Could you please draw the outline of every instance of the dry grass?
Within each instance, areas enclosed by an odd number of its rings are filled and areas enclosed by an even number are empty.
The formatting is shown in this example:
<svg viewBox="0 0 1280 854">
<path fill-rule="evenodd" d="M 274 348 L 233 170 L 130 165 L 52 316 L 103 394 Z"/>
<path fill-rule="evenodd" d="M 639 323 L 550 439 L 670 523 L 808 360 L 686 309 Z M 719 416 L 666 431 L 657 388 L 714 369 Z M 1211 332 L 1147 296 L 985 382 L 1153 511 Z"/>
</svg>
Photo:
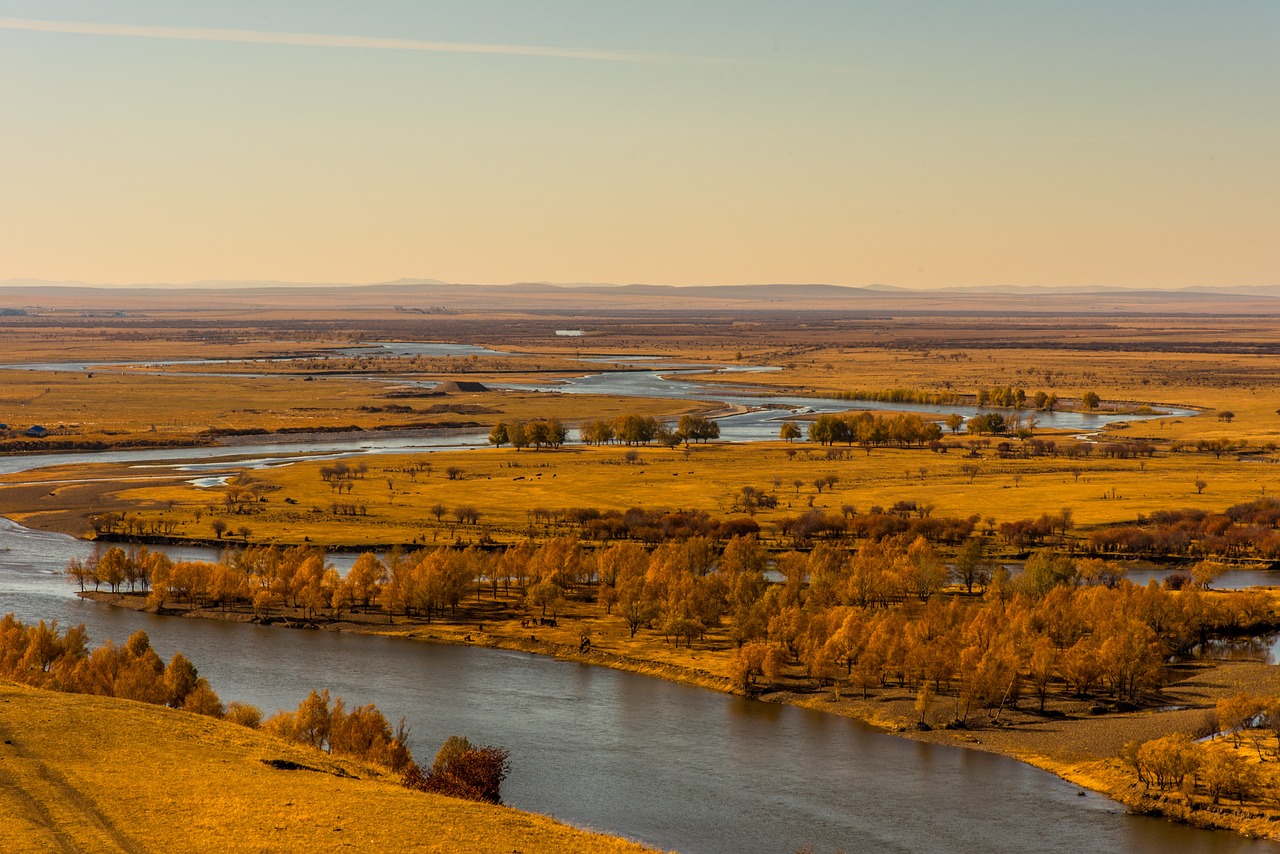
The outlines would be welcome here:
<svg viewBox="0 0 1280 854">
<path fill-rule="evenodd" d="M 1162 442 L 1220 438 L 1247 439 L 1253 447 L 1280 441 L 1280 355 L 1248 353 L 1127 351 L 1124 339 L 1113 335 L 1095 349 L 1083 350 L 1049 341 L 1044 346 L 991 349 L 967 346 L 939 348 L 915 347 L 809 347 L 753 352 L 751 361 L 785 366 L 782 372 L 763 374 L 717 374 L 716 381 L 830 392 L 902 388 L 973 395 L 980 388 L 1009 385 L 1054 393 L 1064 401 L 1078 401 L 1083 392 L 1096 391 L 1106 405 L 1148 403 L 1204 408 L 1206 417 L 1136 422 L 1116 438 L 1147 438 Z M 1239 347 L 1245 352 L 1254 343 L 1248 335 L 1240 333 Z M 1216 413 L 1226 410 L 1236 414 L 1232 422 L 1217 421 Z M 1163 335 L 1170 340 L 1177 332 L 1169 329 Z"/>
<path fill-rule="evenodd" d="M 931 506 L 934 516 L 977 515 L 996 524 L 1071 508 L 1078 528 L 1131 520 L 1163 508 L 1195 507 L 1215 511 L 1280 490 L 1271 456 L 1244 459 L 1200 453 L 1164 454 L 1145 461 L 1059 458 L 999 459 L 988 449 L 980 459 L 920 450 L 882 449 L 868 455 L 856 449 L 835 461 L 815 445 L 716 444 L 685 449 L 640 448 L 638 462 L 626 462 L 626 448 L 573 446 L 554 451 L 487 449 L 431 454 L 431 471 L 413 471 L 422 458 L 380 454 L 346 461 L 368 465 L 366 477 L 351 481 L 351 491 L 338 493 L 319 474 L 330 462 L 303 462 L 248 474 L 276 488 L 248 515 L 228 514 L 221 508 L 225 489 L 200 489 L 184 483 L 53 484 L 91 477 L 163 476 L 164 472 L 79 467 L 40 473 L 48 488 L 0 489 L 0 511 L 30 523 L 86 529 L 75 517 L 118 506 L 145 518 L 178 518 L 176 536 L 211 538 L 211 519 L 223 519 L 233 531 L 248 525 L 256 541 L 287 543 L 310 541 L 324 546 L 474 541 L 484 533 L 499 541 L 548 532 L 529 515 L 534 508 L 665 509 L 703 510 L 717 517 L 741 516 L 734 499 L 745 485 L 777 495 L 779 506 L 755 516 L 766 531 L 812 507 L 839 514 L 848 505 L 863 511 L 905 500 Z M 475 507 L 480 513 L 480 525 L 458 525 L 452 513 L 459 507 Z M 364 506 L 365 516 L 335 516 L 330 510 L 334 502 Z M 840 478 L 834 489 L 817 492 L 813 480 L 830 475 Z M 971 480 L 960 466 L 975 463 L 981 472 Z M 448 508 L 440 523 L 430 510 L 438 503 Z M 448 468 L 461 469 L 460 479 L 448 479 Z M 1198 494 L 1196 480 L 1208 485 Z M 31 480 L 22 474 L 9 482 Z"/>
<path fill-rule="evenodd" d="M 353 426 L 368 430 L 404 427 L 467 427 L 482 433 L 499 420 L 558 416 L 567 421 L 616 415 L 626 411 L 669 418 L 699 408 L 695 402 L 639 399 L 618 400 L 600 396 L 521 392 L 457 393 L 435 397 L 390 397 L 398 390 L 396 385 L 336 377 L 318 377 L 312 381 L 296 376 L 266 377 L 212 377 L 170 373 L 108 373 L 0 371 L 0 420 L 22 430 L 37 423 L 55 431 L 53 437 L 125 445 L 138 440 L 154 443 L 190 443 L 211 428 L 230 430 L 320 429 Z M 393 405 L 410 406 L 415 412 L 374 412 L 360 407 L 383 408 Z M 438 411 L 442 406 L 461 406 L 462 412 Z M 471 380 L 479 377 L 469 374 L 455 378 Z"/>
<path fill-rule="evenodd" d="M 6 851 L 297 851 L 306 850 L 530 852 L 616 852 L 650 850 L 624 841 L 570 828 L 539 815 L 408 791 L 376 770 L 209 718 L 121 700 L 53 693 L 0 682 L 0 818 Z M 263 764 L 268 759 L 287 759 L 316 770 L 279 771 Z"/>
</svg>

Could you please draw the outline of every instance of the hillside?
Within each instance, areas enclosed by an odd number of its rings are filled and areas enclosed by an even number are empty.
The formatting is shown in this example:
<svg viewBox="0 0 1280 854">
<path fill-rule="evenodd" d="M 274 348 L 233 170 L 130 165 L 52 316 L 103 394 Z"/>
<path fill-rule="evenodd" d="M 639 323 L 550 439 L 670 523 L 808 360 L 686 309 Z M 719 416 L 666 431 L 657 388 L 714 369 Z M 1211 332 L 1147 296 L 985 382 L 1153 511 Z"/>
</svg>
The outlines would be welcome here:
<svg viewBox="0 0 1280 854">
<path fill-rule="evenodd" d="M 381 772 L 210 718 L 117 699 L 56 693 L 0 682 L 0 825 L 6 852 L 64 851 L 189 852 L 335 850 L 345 848 L 373 851 L 564 852 L 637 852 L 648 850 L 625 841 L 573 829 L 545 817 L 514 810 L 409 791 Z"/>
</svg>

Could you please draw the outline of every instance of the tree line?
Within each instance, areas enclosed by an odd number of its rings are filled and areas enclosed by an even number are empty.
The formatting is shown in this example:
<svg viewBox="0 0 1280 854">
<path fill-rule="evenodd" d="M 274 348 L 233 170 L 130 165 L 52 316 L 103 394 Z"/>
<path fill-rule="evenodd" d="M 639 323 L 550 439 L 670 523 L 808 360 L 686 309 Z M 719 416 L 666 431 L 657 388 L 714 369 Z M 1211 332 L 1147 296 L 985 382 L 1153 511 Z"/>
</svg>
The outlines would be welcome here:
<svg viewBox="0 0 1280 854">
<path fill-rule="evenodd" d="M 1252 556 L 1273 560 L 1280 557 L 1280 500 L 1268 496 L 1234 505 L 1219 514 L 1199 509 L 1173 509 L 1156 511 L 1135 523 L 1114 525 L 1090 531 L 1087 546 L 1095 552 L 1128 556 L 1223 557 L 1235 559 Z"/>
<path fill-rule="evenodd" d="M 565 535 L 538 544 L 528 540 L 498 551 L 444 548 L 361 556 L 343 578 L 314 549 L 246 549 L 196 574 L 208 584 L 178 586 L 178 566 L 162 581 L 153 576 L 153 602 L 186 597 L 195 604 L 252 607 L 260 614 L 288 606 L 300 609 L 306 617 L 336 619 L 346 610 L 428 619 L 455 611 L 468 596 L 514 596 L 526 610 L 555 618 L 571 599 L 596 603 L 606 617 L 622 620 L 632 638 L 645 631 L 690 648 L 716 632 L 737 647 L 732 667 L 743 689 L 797 667 L 811 680 L 867 693 L 890 685 L 918 691 L 931 702 L 951 696 L 953 719 L 964 724 L 975 711 L 986 709 L 992 716 L 1032 695 L 1042 706 L 1050 694 L 1083 697 L 1105 694 L 1120 702 L 1139 702 L 1164 684 L 1166 660 L 1215 636 L 1259 630 L 1275 622 L 1266 595 L 1251 590 L 1214 595 L 1194 586 L 1175 593 L 1154 583 L 1142 588 L 1126 581 L 1122 567 L 1045 550 L 1033 554 L 1017 575 L 989 558 L 980 537 L 966 539 L 950 566 L 924 537 L 892 536 L 848 549 L 821 541 L 808 552 L 790 551 L 773 558 L 755 536 L 734 537 L 723 543 L 697 536 L 648 548 L 637 542 L 613 542 L 590 552 L 576 536 Z M 231 598 L 216 579 L 224 576 L 241 579 Z"/>
<path fill-rule="evenodd" d="M 682 415 L 673 429 L 653 417 L 634 414 L 623 414 L 611 419 L 598 419 L 584 424 L 580 429 L 580 440 L 586 444 L 600 445 L 617 443 L 627 446 L 647 445 L 655 441 L 669 448 L 683 443 L 704 442 L 720 437 L 720 425 L 713 419 L 698 415 Z M 507 444 L 518 450 L 528 447 L 558 447 L 567 441 L 568 429 L 555 418 L 528 421 L 498 422 L 491 430 L 488 441 L 498 447 Z"/>
</svg>

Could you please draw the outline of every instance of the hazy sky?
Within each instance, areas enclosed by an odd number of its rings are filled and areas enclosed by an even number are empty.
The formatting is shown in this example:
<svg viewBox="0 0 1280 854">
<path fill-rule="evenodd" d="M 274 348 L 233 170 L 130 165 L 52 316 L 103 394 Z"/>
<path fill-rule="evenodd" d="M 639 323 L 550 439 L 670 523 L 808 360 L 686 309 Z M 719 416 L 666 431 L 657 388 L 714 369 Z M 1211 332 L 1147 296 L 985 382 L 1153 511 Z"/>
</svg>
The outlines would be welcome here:
<svg viewBox="0 0 1280 854">
<path fill-rule="evenodd" d="M 1162 286 L 1280 284 L 1280 4 L 1277 0 L 1006 2 L 759 2 L 755 0 L 466 0 L 347 0 L 164 0 L 0 0 L 0 277 L 127 283 L 231 279 L 374 282 L 408 276 L 465 282 L 590 281 L 671 283 L 810 282 L 920 286 L 1007 284 Z"/>
</svg>

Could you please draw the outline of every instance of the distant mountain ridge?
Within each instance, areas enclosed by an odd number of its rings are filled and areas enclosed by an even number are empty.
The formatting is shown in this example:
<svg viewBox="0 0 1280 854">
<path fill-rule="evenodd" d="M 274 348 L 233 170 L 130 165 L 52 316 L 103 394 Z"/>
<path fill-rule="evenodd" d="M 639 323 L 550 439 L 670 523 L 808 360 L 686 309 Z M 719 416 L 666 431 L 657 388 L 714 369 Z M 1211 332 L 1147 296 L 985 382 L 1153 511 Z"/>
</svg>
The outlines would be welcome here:
<svg viewBox="0 0 1280 854">
<path fill-rule="evenodd" d="M 359 284 L 212 280 L 182 284 L 151 283 L 127 286 L 12 279 L 0 282 L 0 311 L 181 312 L 202 310 L 271 312 L 282 315 L 308 311 L 351 311 L 418 314 L 511 312 L 579 317 L 597 313 L 686 311 L 701 314 L 791 312 L 950 314 L 1179 314 L 1280 314 L 1280 286 L 1260 286 L 1147 289 L 1094 285 L 1068 287 L 1001 285 L 913 289 L 889 285 L 849 286 L 818 283 L 671 286 L 640 283 L 629 284 L 524 282 L 504 285 L 455 283 L 423 278 L 402 278 L 390 282 Z"/>
<path fill-rule="evenodd" d="M 1126 295 L 1156 294 L 1221 296 L 1225 294 L 1280 297 L 1280 285 L 1210 285 L 1169 288 L 1145 288 L 1109 285 L 976 285 L 911 288 L 887 284 L 841 285 L 822 283 L 750 283 L 719 285 L 675 285 L 640 283 L 606 283 L 517 282 L 508 284 L 454 282 L 429 278 L 404 277 L 391 281 L 364 283 L 330 282 L 301 282 L 281 280 L 201 280 L 188 282 L 104 283 L 12 278 L 0 281 L 0 289 L 69 288 L 100 290 L 235 290 L 336 288 L 370 290 L 375 289 L 435 287 L 491 289 L 516 293 L 572 292 L 587 293 L 628 293 L 634 295 L 695 295 L 757 298 L 765 294 L 795 297 L 836 297 L 863 294 L 888 294 L 905 297 L 914 295 L 1007 294 L 1022 296 L 1088 294 Z"/>
</svg>

